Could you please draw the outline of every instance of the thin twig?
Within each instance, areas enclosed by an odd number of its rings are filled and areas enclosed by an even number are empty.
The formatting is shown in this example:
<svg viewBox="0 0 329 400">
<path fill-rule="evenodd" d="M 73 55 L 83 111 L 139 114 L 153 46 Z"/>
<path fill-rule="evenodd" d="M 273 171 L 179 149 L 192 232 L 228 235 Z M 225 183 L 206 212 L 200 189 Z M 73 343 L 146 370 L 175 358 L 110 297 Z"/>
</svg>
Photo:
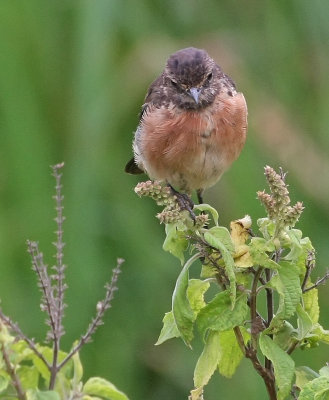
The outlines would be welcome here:
<svg viewBox="0 0 329 400">
<path fill-rule="evenodd" d="M 43 361 L 47 368 L 50 369 L 50 365 L 44 357 L 39 351 L 36 347 L 35 343 L 24 334 L 19 327 L 17 323 L 15 323 L 8 317 L 4 314 L 1 308 L 0 309 L 0 319 L 6 324 L 16 333 L 18 337 L 25 341 L 33 352 L 37 355 L 39 359 Z"/>
<path fill-rule="evenodd" d="M 39 282 L 38 286 L 40 287 L 42 294 L 41 309 L 46 312 L 49 319 L 45 322 L 50 326 L 50 330 L 47 335 L 49 338 L 54 339 L 56 332 L 56 324 L 55 320 L 56 312 L 56 304 L 54 298 L 50 279 L 47 270 L 47 266 L 43 260 L 43 253 L 39 251 L 38 243 L 27 240 L 28 251 L 31 257 L 33 271 L 36 272 Z"/>
<path fill-rule="evenodd" d="M 61 187 L 62 189 L 61 180 L 62 175 L 58 171 L 64 166 L 64 162 L 53 166 L 52 167 L 56 183 L 55 188 L 55 194 L 54 198 L 56 203 L 56 214 L 55 221 L 57 226 L 56 235 L 56 241 L 53 243 L 56 249 L 55 257 L 57 262 L 52 268 L 57 272 L 52 276 L 53 280 L 52 293 L 55 293 L 55 299 L 56 309 L 55 322 L 53 332 L 53 358 L 50 373 L 51 373 L 50 377 L 49 390 L 53 389 L 55 385 L 56 377 L 58 370 L 58 356 L 60 349 L 60 339 L 65 332 L 62 323 L 64 312 L 64 292 L 67 286 L 64 282 L 65 276 L 64 272 L 65 266 L 63 263 L 63 250 L 64 246 L 63 237 L 63 223 L 65 219 L 63 215 L 63 196 L 61 193 Z"/>
<path fill-rule="evenodd" d="M 2 342 L 1 350 L 6 369 L 11 378 L 13 386 L 14 386 L 19 400 L 27 400 L 26 394 L 24 390 L 23 389 L 21 382 L 18 375 L 16 373 L 15 369 L 12 365 L 9 359 L 9 355 L 5 346 Z"/>
<path fill-rule="evenodd" d="M 308 288 L 304 288 L 303 293 L 305 293 L 311 290 L 316 288 L 320 285 L 325 283 L 325 282 L 329 277 L 329 271 L 327 271 L 325 275 L 321 278 L 316 281 L 316 283 L 309 287 Z"/>
<path fill-rule="evenodd" d="M 105 299 L 97 303 L 97 311 L 96 316 L 89 325 L 85 334 L 81 336 L 79 342 L 72 349 L 62 362 L 57 366 L 58 370 L 59 370 L 72 358 L 74 354 L 78 352 L 83 345 L 91 341 L 91 337 L 96 331 L 98 327 L 103 324 L 102 320 L 104 316 L 106 310 L 111 307 L 111 302 L 114 296 L 114 292 L 117 290 L 116 283 L 119 275 L 121 271 L 121 266 L 124 261 L 123 259 L 117 259 L 117 267 L 113 271 L 111 282 L 105 286 L 106 290 Z"/>
</svg>

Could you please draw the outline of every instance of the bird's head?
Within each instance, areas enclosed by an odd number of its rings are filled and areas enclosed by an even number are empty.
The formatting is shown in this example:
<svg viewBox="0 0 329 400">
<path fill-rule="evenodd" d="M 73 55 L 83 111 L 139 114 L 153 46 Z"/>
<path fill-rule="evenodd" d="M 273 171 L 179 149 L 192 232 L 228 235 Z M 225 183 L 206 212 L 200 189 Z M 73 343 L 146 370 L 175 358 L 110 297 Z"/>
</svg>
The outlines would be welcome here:
<svg viewBox="0 0 329 400">
<path fill-rule="evenodd" d="M 185 49 L 180 50 L 170 56 L 167 62 L 164 73 L 164 77 L 166 84 L 175 104 L 179 107 L 187 109 L 200 109 L 212 103 L 219 88 L 218 76 L 221 71 L 214 61 L 205 50 L 190 47 Z"/>
</svg>

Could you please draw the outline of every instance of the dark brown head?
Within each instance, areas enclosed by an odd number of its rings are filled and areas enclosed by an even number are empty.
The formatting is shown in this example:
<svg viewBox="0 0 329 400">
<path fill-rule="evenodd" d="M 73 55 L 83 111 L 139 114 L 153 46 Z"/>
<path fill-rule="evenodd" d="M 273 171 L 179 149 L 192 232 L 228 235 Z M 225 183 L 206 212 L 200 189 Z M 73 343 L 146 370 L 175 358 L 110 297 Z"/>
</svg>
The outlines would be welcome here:
<svg viewBox="0 0 329 400">
<path fill-rule="evenodd" d="M 187 109 L 197 109 L 205 107 L 212 103 L 220 88 L 220 84 L 219 79 L 223 74 L 220 68 L 208 54 L 205 50 L 190 47 L 185 49 L 180 50 L 170 56 L 167 62 L 164 74 L 165 84 L 168 89 L 168 93 L 176 106 Z"/>
</svg>

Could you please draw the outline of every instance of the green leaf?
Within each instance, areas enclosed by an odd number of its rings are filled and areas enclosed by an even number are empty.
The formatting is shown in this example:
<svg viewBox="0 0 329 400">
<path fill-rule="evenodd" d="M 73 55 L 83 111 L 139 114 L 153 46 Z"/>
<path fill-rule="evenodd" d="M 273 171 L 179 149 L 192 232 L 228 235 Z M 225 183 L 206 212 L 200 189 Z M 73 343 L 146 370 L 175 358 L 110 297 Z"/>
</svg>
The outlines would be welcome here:
<svg viewBox="0 0 329 400">
<path fill-rule="evenodd" d="M 160 335 L 155 345 L 159 345 L 168 340 L 175 337 L 180 337 L 180 333 L 176 325 L 172 311 L 166 313 L 163 319 L 163 327 L 160 333 Z"/>
<path fill-rule="evenodd" d="M 224 230 L 219 227 L 213 227 L 207 232 L 205 232 L 204 237 L 207 243 L 208 243 L 213 247 L 219 250 L 221 253 L 225 266 L 226 273 L 230 283 L 230 299 L 232 308 L 233 310 L 236 299 L 236 281 L 234 268 L 235 264 L 231 252 L 235 251 L 234 250 L 234 246 L 230 238 L 231 237 L 227 238 L 228 231 L 225 227 Z M 224 242 L 220 239 L 224 237 Z M 226 247 L 225 243 L 230 247 Z M 225 234 L 225 229 L 227 232 Z"/>
<path fill-rule="evenodd" d="M 76 388 L 80 382 L 82 378 L 83 374 L 83 368 L 80 359 L 78 351 L 77 354 L 76 352 L 72 358 L 73 360 L 73 380 L 72 385 L 73 383 L 73 388 Z M 78 344 L 75 341 L 74 346 Z"/>
<path fill-rule="evenodd" d="M 0 393 L 4 391 L 8 386 L 11 379 L 7 372 L 2 370 L 0 370 Z"/>
<path fill-rule="evenodd" d="M 272 361 L 277 385 L 279 390 L 278 393 L 278 400 L 283 400 L 290 392 L 292 386 L 294 374 L 294 362 L 291 357 L 276 344 L 270 337 L 263 333 L 259 336 L 259 342 L 260 348 L 265 357 Z"/>
<path fill-rule="evenodd" d="M 220 353 L 218 362 L 218 366 L 220 374 L 227 378 L 231 378 L 234 374 L 241 361 L 244 356 L 237 341 L 235 334 L 233 330 L 227 330 L 219 333 L 219 341 Z M 249 332 L 244 328 L 240 327 L 241 332 L 246 343 L 249 340 L 250 336 Z"/>
<path fill-rule="evenodd" d="M 193 324 L 195 317 L 194 312 L 191 307 L 187 297 L 187 292 L 189 280 L 189 275 L 188 270 L 191 265 L 199 258 L 200 254 L 196 254 L 188 260 L 182 270 L 177 280 L 173 295 L 172 302 L 172 309 L 175 322 L 179 332 L 185 344 L 189 346 L 193 338 Z"/>
<path fill-rule="evenodd" d="M 318 293 L 318 289 L 314 288 L 314 289 L 308 291 L 304 293 L 303 294 L 304 309 L 308 314 L 314 324 L 318 323 L 319 318 L 319 314 Z M 312 285 L 311 281 L 307 287 Z"/>
<path fill-rule="evenodd" d="M 229 230 L 225 227 L 220 226 L 216 226 L 211 228 L 206 232 L 209 233 L 219 240 L 226 248 L 228 250 L 232 253 L 235 251 L 235 247 L 232 241 L 231 236 Z M 218 248 L 217 247 L 216 244 L 214 247 Z"/>
<path fill-rule="evenodd" d="M 279 329 L 275 332 L 274 339 L 273 339 L 276 344 L 282 349 L 286 351 L 292 344 L 296 342 L 297 331 L 289 322 L 284 320 L 282 324 Z"/>
<path fill-rule="evenodd" d="M 196 317 L 199 312 L 206 304 L 204 300 L 204 294 L 208 289 L 210 285 L 210 283 L 209 282 L 198 279 L 190 279 L 188 284 L 187 293 L 187 298 L 191 307 L 194 312 L 194 316 L 196 319 Z"/>
<path fill-rule="evenodd" d="M 209 213 L 212 215 L 215 225 L 218 225 L 218 218 L 219 218 L 217 210 L 210 206 L 211 205 L 205 204 L 198 204 L 200 205 L 195 205 L 193 209 L 195 212 L 195 210 L 202 211 L 208 213 Z"/>
<path fill-rule="evenodd" d="M 272 321 L 270 327 L 271 329 L 279 327 L 282 325 L 284 319 L 288 319 L 295 313 L 296 307 L 300 300 L 302 292 L 301 291 L 299 275 L 299 271 L 297 267 L 289 262 L 285 261 L 280 261 L 280 268 L 277 274 L 273 276 L 270 282 L 269 281 L 269 286 L 273 288 L 278 292 L 280 297 L 279 302 L 279 306 L 275 316 Z"/>
<path fill-rule="evenodd" d="M 207 337 L 203 351 L 198 360 L 195 368 L 194 375 L 194 385 L 196 388 L 205 386 L 208 382 L 215 370 L 216 370 L 219 359 L 220 353 L 220 332 L 216 331 L 210 331 Z"/>
<path fill-rule="evenodd" d="M 274 222 L 268 218 L 262 218 L 257 220 L 257 224 L 259 227 L 259 229 L 263 235 L 266 240 L 270 240 L 273 236 L 275 232 L 275 229 L 276 227 Z"/>
<path fill-rule="evenodd" d="M 185 236 L 185 233 L 177 229 L 177 224 L 168 224 L 165 226 L 166 234 L 166 238 L 163 244 L 163 249 L 169 252 L 179 259 L 182 265 L 184 262 L 184 253 L 188 246 L 188 242 Z"/>
<path fill-rule="evenodd" d="M 111 383 L 102 378 L 97 377 L 93 377 L 88 380 L 85 384 L 83 388 L 83 394 L 94 396 L 99 396 L 105 399 L 112 400 L 128 400 L 128 397 L 124 393 L 120 391 Z"/>
<path fill-rule="evenodd" d="M 313 325 L 312 321 L 308 314 L 303 308 L 300 303 L 299 303 L 296 308 L 298 318 L 297 321 L 297 327 L 298 325 L 297 332 L 297 340 L 300 341 L 302 340 L 311 332 Z"/>
<path fill-rule="evenodd" d="M 300 230 L 295 229 L 291 229 L 286 232 L 286 234 L 288 237 L 290 242 L 289 245 L 290 251 L 287 255 L 283 257 L 283 260 L 289 260 L 287 261 L 293 260 L 293 261 L 297 260 L 300 255 L 302 254 L 303 250 L 301 243 L 302 233 Z"/>
<path fill-rule="evenodd" d="M 225 331 L 234 328 L 235 326 L 242 325 L 247 318 L 248 314 L 247 297 L 245 294 L 240 295 L 237 299 L 235 306 L 232 311 L 230 296 L 227 290 L 216 295 L 214 299 L 203 308 L 201 310 L 197 318 L 198 327 L 203 337 L 204 337 L 208 329 L 219 331 Z"/>
<path fill-rule="evenodd" d="M 296 377 L 296 386 L 302 389 L 306 383 L 318 377 L 320 375 L 310 368 L 306 366 L 299 366 L 301 367 L 296 367 L 295 371 Z"/>
<path fill-rule="evenodd" d="M 209 265 L 202 265 L 202 267 L 200 277 L 203 278 L 210 278 L 216 276 L 217 272 L 215 268 L 213 266 Z"/>
<path fill-rule="evenodd" d="M 189 400 L 204 400 L 203 393 L 203 387 L 200 387 L 193 390 L 191 390 L 190 395 L 188 399 Z"/>
<path fill-rule="evenodd" d="M 325 377 L 329 378 L 329 366 L 327 365 L 323 367 L 319 370 L 319 374 L 322 376 L 327 376 Z"/>
<path fill-rule="evenodd" d="M 40 392 L 37 392 L 36 395 L 36 400 L 61 400 L 59 395 L 57 392 L 53 391 L 44 391 Z"/>
<path fill-rule="evenodd" d="M 298 398 L 300 400 L 328 400 L 329 398 L 329 378 L 325 376 L 321 376 L 313 380 L 304 385 L 304 386 Z"/>
<path fill-rule="evenodd" d="M 265 268 L 276 270 L 280 269 L 280 265 L 271 259 L 267 254 L 267 252 L 272 252 L 276 249 L 272 241 L 267 241 L 262 238 L 255 237 L 251 239 L 249 246 L 249 251 L 251 256 L 253 260 L 254 265 L 259 265 Z"/>
<path fill-rule="evenodd" d="M 320 324 L 316 324 L 314 327 L 313 331 L 312 329 L 312 334 L 314 334 L 317 336 L 317 340 L 319 340 L 327 344 L 329 344 L 329 330 L 325 330 Z"/>
<path fill-rule="evenodd" d="M 34 389 L 38 387 L 39 374 L 37 369 L 33 366 L 34 367 L 25 366 L 27 365 L 22 365 L 18 367 L 17 372 L 19 378 L 22 386 L 24 390 L 29 389 Z"/>
</svg>

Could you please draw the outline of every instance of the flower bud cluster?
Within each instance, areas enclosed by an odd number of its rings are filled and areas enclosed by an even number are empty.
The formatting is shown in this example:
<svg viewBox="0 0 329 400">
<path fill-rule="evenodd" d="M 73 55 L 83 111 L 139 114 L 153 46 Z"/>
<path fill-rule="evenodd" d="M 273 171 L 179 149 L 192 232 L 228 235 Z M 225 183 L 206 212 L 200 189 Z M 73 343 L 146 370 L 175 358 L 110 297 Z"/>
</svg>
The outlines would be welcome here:
<svg viewBox="0 0 329 400">
<path fill-rule="evenodd" d="M 158 181 L 153 181 L 149 180 L 147 181 L 138 183 L 134 190 L 137 195 L 141 197 L 143 196 L 150 197 L 160 206 L 165 205 L 165 206 L 173 204 L 175 201 L 174 197 L 169 187 L 165 185 L 163 185 Z"/>
<path fill-rule="evenodd" d="M 155 201 L 157 205 L 161 206 L 165 206 L 164 210 L 161 213 L 157 214 L 157 217 L 160 221 L 160 223 L 174 223 L 184 219 L 183 215 L 181 214 L 181 210 L 176 200 L 176 196 L 172 193 L 171 188 L 167 186 L 158 181 L 150 181 L 142 182 L 138 183 L 135 189 L 136 194 L 140 196 L 145 196 L 150 197 Z"/>
<path fill-rule="evenodd" d="M 290 200 L 288 187 L 284 180 L 284 175 L 276 173 L 274 169 L 266 165 L 265 170 L 265 175 L 270 188 L 271 194 L 269 194 L 264 191 L 257 192 L 258 198 L 265 207 L 268 215 L 269 219 L 276 221 L 284 226 L 293 227 L 297 222 L 304 208 L 301 202 L 297 202 L 294 206 L 290 206 Z"/>
</svg>

